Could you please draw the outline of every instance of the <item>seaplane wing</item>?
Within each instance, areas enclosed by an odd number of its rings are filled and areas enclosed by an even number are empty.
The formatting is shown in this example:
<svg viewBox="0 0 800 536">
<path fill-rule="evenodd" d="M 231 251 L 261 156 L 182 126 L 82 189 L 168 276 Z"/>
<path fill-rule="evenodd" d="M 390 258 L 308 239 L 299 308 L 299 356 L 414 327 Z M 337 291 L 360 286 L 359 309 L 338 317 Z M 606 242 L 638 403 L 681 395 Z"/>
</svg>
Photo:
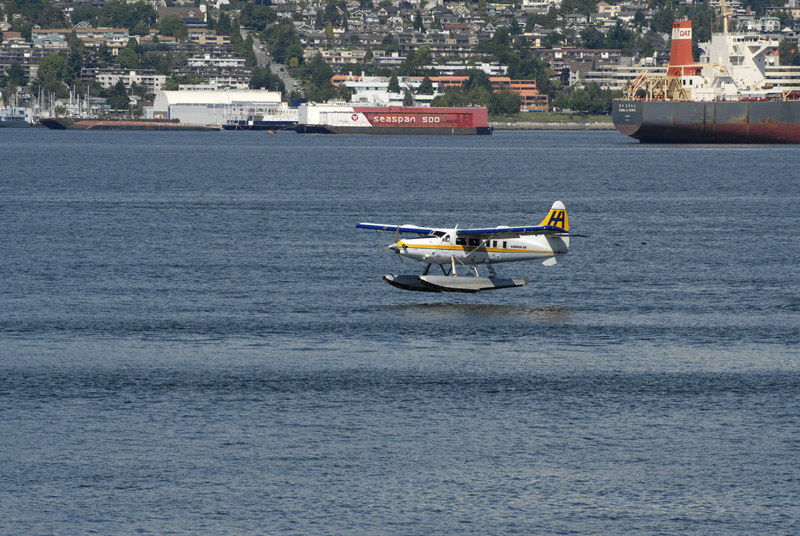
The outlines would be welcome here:
<svg viewBox="0 0 800 536">
<path fill-rule="evenodd" d="M 465 235 L 475 236 L 479 238 L 514 238 L 526 235 L 566 236 L 573 236 L 566 230 L 560 227 L 553 225 L 540 225 L 534 226 L 506 227 L 502 226 L 494 228 L 476 229 L 463 229 L 458 231 L 458 236 Z"/>
<path fill-rule="evenodd" d="M 522 286 L 529 282 L 529 278 L 505 279 L 496 276 L 494 268 L 495 264 L 525 261 L 539 261 L 547 267 L 556 264 L 556 258 L 568 254 L 570 236 L 584 236 L 570 233 L 566 209 L 562 201 L 556 201 L 543 221 L 538 225 L 468 229 L 419 227 L 411 224 L 399 225 L 361 222 L 356 228 L 395 232 L 394 243 L 381 249 L 394 251 L 399 257 L 423 262 L 426 266 L 421 276 L 388 274 L 383 278 L 393 286 L 407 290 L 435 292 L 470 292 Z M 440 265 L 443 275 L 430 275 L 429 271 L 432 265 Z M 481 276 L 478 271 L 478 265 L 485 266 L 489 273 L 488 277 Z M 399 233 L 415 233 L 418 237 L 399 238 Z M 459 275 L 458 268 L 467 271 L 471 275 Z"/>
<path fill-rule="evenodd" d="M 383 224 L 363 222 L 356 225 L 357 228 L 404 233 L 416 233 L 424 235 L 430 234 L 435 230 L 432 228 L 424 228 L 409 224 L 401 225 Z"/>
<path fill-rule="evenodd" d="M 558 201 L 553 204 L 548 214 L 539 225 L 507 227 L 509 226 L 500 226 L 492 228 L 462 229 L 457 231 L 458 236 L 467 235 L 487 239 L 516 238 L 531 235 L 541 235 L 549 237 L 556 237 L 583 236 L 569 233 L 569 226 L 567 214 L 565 207 L 562 202 Z"/>
</svg>

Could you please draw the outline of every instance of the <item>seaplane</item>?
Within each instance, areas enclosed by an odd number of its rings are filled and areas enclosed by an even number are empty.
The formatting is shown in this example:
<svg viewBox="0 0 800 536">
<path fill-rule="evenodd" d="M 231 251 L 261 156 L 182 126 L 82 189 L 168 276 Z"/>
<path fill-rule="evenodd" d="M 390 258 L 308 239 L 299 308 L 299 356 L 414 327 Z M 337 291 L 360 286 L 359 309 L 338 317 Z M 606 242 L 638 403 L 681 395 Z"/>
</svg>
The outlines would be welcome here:
<svg viewBox="0 0 800 536">
<path fill-rule="evenodd" d="M 502 226 L 491 228 L 428 228 L 409 224 L 397 225 L 362 222 L 355 226 L 360 229 L 395 232 L 394 242 L 381 249 L 394 251 L 403 263 L 404 258 L 426 263 L 422 275 L 385 275 L 383 279 L 392 286 L 405 290 L 429 292 L 458 292 L 473 293 L 481 291 L 520 287 L 529 283 L 529 277 L 513 279 L 498 277 L 493 266 L 500 263 L 538 260 L 547 266 L 555 265 L 558 257 L 568 254 L 570 237 L 585 236 L 570 233 L 566 208 L 561 201 L 556 201 L 540 225 L 514 227 Z M 443 275 L 428 273 L 433 265 L 440 265 Z M 480 276 L 478 265 L 485 265 L 489 277 Z M 415 234 L 418 236 L 400 239 L 401 233 Z"/>
</svg>

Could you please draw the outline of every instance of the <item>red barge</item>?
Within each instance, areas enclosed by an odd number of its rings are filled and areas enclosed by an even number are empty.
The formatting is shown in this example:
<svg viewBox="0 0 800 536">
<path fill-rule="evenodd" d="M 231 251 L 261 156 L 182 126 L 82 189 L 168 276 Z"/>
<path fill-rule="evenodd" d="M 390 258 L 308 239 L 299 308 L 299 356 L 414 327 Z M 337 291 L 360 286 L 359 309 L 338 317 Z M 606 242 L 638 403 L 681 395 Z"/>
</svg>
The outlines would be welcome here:
<svg viewBox="0 0 800 536">
<path fill-rule="evenodd" d="M 299 133 L 347 134 L 390 134 L 413 135 L 491 135 L 492 129 L 488 123 L 488 112 L 486 108 L 407 107 L 400 106 L 378 107 L 339 105 L 300 105 L 298 126 L 294 129 Z"/>
</svg>

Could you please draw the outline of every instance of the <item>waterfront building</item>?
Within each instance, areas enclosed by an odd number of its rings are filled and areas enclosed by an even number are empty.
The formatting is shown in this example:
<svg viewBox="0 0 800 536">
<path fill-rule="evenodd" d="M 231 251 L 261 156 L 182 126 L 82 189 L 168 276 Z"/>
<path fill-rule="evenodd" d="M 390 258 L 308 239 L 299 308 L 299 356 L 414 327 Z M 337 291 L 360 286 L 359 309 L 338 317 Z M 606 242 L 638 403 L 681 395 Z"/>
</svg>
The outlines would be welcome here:
<svg viewBox="0 0 800 536">
<path fill-rule="evenodd" d="M 183 86 L 177 91 L 159 91 L 156 95 L 152 109 L 145 109 L 145 116 L 149 118 L 156 118 L 179 119 L 181 123 L 202 124 L 225 124 L 228 117 L 241 111 L 280 107 L 282 93 L 262 90 L 221 90 L 212 85 L 202 86 Z"/>
</svg>

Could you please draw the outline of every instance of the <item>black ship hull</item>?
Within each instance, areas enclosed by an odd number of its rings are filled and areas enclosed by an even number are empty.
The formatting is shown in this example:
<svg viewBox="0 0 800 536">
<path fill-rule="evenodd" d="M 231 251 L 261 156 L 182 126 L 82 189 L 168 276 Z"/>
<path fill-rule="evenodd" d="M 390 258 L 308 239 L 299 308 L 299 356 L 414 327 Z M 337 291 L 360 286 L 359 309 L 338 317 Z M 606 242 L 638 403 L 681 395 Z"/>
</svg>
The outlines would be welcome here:
<svg viewBox="0 0 800 536">
<path fill-rule="evenodd" d="M 621 100 L 613 103 L 612 114 L 614 125 L 621 133 L 647 143 L 720 143 L 743 144 L 800 144 L 800 101 L 756 101 L 718 102 L 659 101 Z"/>
</svg>

